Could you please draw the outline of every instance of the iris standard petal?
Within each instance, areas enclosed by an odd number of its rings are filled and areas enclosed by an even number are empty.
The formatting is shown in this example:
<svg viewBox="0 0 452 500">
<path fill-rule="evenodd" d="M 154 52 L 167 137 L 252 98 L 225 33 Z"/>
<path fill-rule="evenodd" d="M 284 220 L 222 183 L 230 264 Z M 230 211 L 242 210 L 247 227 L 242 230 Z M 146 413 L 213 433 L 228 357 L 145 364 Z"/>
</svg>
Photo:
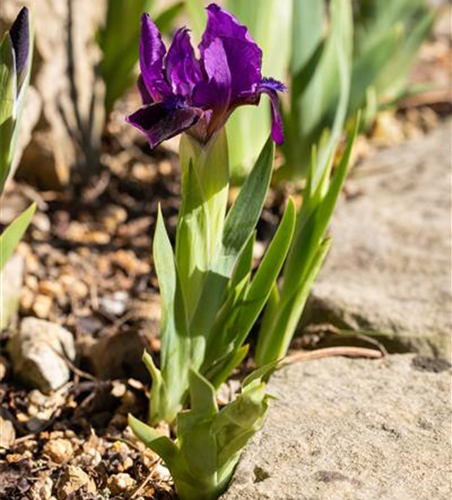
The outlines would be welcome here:
<svg viewBox="0 0 452 500">
<path fill-rule="evenodd" d="M 217 129 L 224 125 L 231 99 L 231 75 L 225 50 L 221 39 L 216 39 L 204 50 L 203 59 L 204 69 L 209 80 L 198 83 L 194 89 L 193 98 L 193 104 L 197 107 L 212 110 L 211 114 L 213 122 L 208 125 L 207 130 Z"/>
<path fill-rule="evenodd" d="M 271 132 L 273 141 L 280 145 L 284 142 L 284 134 L 283 123 L 279 108 L 279 98 L 277 92 L 286 92 L 287 88 L 280 82 L 271 78 L 264 78 L 259 86 L 259 93 L 264 93 L 269 96 L 271 103 L 272 126 L 272 130 Z"/>
<path fill-rule="evenodd" d="M 167 80 L 170 82 L 173 93 L 186 97 L 190 96 L 196 83 L 203 79 L 203 75 L 200 63 L 196 58 L 190 39 L 188 28 L 181 28 L 176 33 L 165 60 Z"/>
<path fill-rule="evenodd" d="M 140 56 L 140 65 L 143 81 L 150 96 L 156 102 L 162 101 L 164 97 L 171 94 L 170 88 L 164 77 L 163 70 L 163 59 L 166 53 L 166 49 L 159 31 L 157 27 L 150 18 L 148 14 L 143 14 L 141 21 Z"/>
<path fill-rule="evenodd" d="M 171 101 L 151 104 L 141 108 L 131 115 L 127 117 L 127 122 L 134 126 L 147 136 L 151 147 L 154 148 L 162 142 L 179 134 L 193 126 L 200 118 L 202 114 L 202 110 L 192 107 L 184 106 Z"/>
<path fill-rule="evenodd" d="M 9 32 L 15 56 L 16 66 L 16 73 L 18 77 L 18 86 L 20 87 L 25 77 L 27 69 L 29 54 L 30 43 L 29 22 L 29 10 L 24 6 L 19 13 Z"/>
<path fill-rule="evenodd" d="M 239 23 L 232 14 L 224 10 L 216 4 L 212 4 L 207 7 L 208 17 L 207 25 L 200 46 L 200 51 L 203 57 L 204 52 L 213 40 L 220 39 L 222 42 L 226 53 L 231 75 L 231 91 L 233 100 L 243 98 L 255 92 L 262 78 L 261 72 L 262 60 L 262 52 L 249 33 L 247 28 Z"/>
</svg>

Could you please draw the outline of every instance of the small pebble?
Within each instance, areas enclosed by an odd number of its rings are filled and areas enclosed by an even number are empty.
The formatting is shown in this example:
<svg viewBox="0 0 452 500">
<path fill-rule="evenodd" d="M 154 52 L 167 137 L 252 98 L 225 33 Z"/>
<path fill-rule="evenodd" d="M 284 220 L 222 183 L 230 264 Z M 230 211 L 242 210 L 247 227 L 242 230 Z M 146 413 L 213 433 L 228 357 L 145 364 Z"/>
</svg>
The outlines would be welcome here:
<svg viewBox="0 0 452 500">
<path fill-rule="evenodd" d="M 48 456 L 54 463 L 61 464 L 68 462 L 73 455 L 73 448 L 72 444 L 69 440 L 63 439 L 56 439 L 47 442 L 44 447 L 44 454 Z"/>
<path fill-rule="evenodd" d="M 124 314 L 126 310 L 127 306 L 128 298 L 129 298 L 127 292 L 119 291 L 110 296 L 104 297 L 100 300 L 100 304 L 102 311 L 110 315 L 116 316 L 120 316 Z"/>
<path fill-rule="evenodd" d="M 34 500 L 51 500 L 52 496 L 53 483 L 52 479 L 48 476 L 44 476 L 37 481 L 32 487 L 31 492 L 31 498 Z"/>
<path fill-rule="evenodd" d="M 1 382 L 6 375 L 7 371 L 7 360 L 1 356 L 0 357 L 0 380 Z"/>
<path fill-rule="evenodd" d="M 97 489 L 93 480 L 81 468 L 73 466 L 68 466 L 68 467 L 59 479 L 57 487 L 57 496 L 58 500 L 68 500 L 72 498 L 72 494 L 85 487 L 88 493 L 95 493 Z"/>
<path fill-rule="evenodd" d="M 108 482 L 108 486 L 110 490 L 113 495 L 117 495 L 124 492 L 128 492 L 132 490 L 136 485 L 136 481 L 128 474 L 124 473 L 120 473 L 109 477 Z"/>
<path fill-rule="evenodd" d="M 0 416 L 0 449 L 9 449 L 12 445 L 14 443 L 16 435 L 13 423 L 9 420 Z"/>
</svg>

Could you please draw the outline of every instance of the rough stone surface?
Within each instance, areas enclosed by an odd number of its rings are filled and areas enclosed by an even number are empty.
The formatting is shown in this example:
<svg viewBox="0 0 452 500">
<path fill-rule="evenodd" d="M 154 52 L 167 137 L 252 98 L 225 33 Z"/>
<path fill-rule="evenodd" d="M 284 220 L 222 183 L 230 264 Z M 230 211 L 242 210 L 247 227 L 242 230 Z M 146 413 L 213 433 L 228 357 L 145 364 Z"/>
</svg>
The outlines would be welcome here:
<svg viewBox="0 0 452 500">
<path fill-rule="evenodd" d="M 20 331 L 14 334 L 9 343 L 8 347 L 15 375 L 28 385 L 45 393 L 58 389 L 69 380 L 70 372 L 68 365 L 64 358 L 75 360 L 75 348 L 73 336 L 70 332 L 56 324 L 50 322 L 29 317 L 22 320 Z"/>
<path fill-rule="evenodd" d="M 11 320 L 16 314 L 18 309 L 23 281 L 24 267 L 24 260 L 22 256 L 18 254 L 14 254 L 9 260 L 0 274 L 0 331 L 8 326 Z"/>
<path fill-rule="evenodd" d="M 103 90 L 100 81 L 95 78 L 95 67 L 99 59 L 99 55 L 94 39 L 97 28 L 104 17 L 106 0 L 79 0 L 75 2 L 68 0 L 9 0 L 1 3 L 0 20 L 3 27 L 9 26 L 23 5 L 28 6 L 33 13 L 35 37 L 35 55 L 33 63 L 32 85 L 38 92 L 41 102 L 38 125 L 32 135 L 31 141 L 25 149 L 19 171 L 22 175 L 46 188 L 55 188 L 67 183 L 71 167 L 77 163 L 77 158 L 87 153 L 81 143 L 78 150 L 77 145 L 83 134 L 91 136 L 91 146 L 97 147 L 103 123 L 103 107 L 97 104 L 101 102 Z M 91 108 L 95 111 L 90 132 L 88 126 Z M 74 102 L 77 103 L 78 117 L 74 110 Z M 27 116 L 24 112 L 24 122 Z"/>
<path fill-rule="evenodd" d="M 449 500 L 452 496 L 451 477 L 452 469 L 451 434 L 451 382 L 450 363 L 432 358 L 417 358 L 410 354 L 389 356 L 380 360 L 352 360 L 344 358 L 332 358 L 292 365 L 276 373 L 269 385 L 269 392 L 278 397 L 272 402 L 263 430 L 257 434 L 242 456 L 229 490 L 221 500 Z"/>
<path fill-rule="evenodd" d="M 450 356 L 450 342 L 452 326 L 451 292 L 451 128 L 448 122 L 426 137 L 395 147 L 381 151 L 353 172 L 349 186 L 355 196 L 340 205 L 333 219 L 331 232 L 333 239 L 332 250 L 314 288 L 307 306 L 303 323 L 331 323 L 341 328 L 380 333 L 383 341 L 392 336 L 398 349 L 416 351 L 426 355 Z"/>
</svg>

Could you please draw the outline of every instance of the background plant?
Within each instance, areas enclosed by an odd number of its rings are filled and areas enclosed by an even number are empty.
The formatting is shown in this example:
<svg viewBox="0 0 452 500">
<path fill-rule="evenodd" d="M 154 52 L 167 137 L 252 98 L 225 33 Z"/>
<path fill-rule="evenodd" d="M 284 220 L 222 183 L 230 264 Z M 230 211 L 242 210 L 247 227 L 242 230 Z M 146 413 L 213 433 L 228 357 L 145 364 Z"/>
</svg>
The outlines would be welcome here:
<svg viewBox="0 0 452 500">
<path fill-rule="evenodd" d="M 348 111 L 349 115 L 360 109 L 364 109 L 362 126 L 366 129 L 371 126 L 379 109 L 396 104 L 398 100 L 416 89 L 410 89 L 408 81 L 409 71 L 414 63 L 421 45 L 432 32 L 436 13 L 426 0 L 395 0 L 386 5 L 375 0 L 358 0 L 354 2 L 355 34 L 352 81 L 352 87 Z"/>
<path fill-rule="evenodd" d="M 334 147 L 329 157 L 323 160 L 314 154 L 303 194 L 303 203 L 298 214 L 294 237 L 284 269 L 280 286 L 275 285 L 265 311 L 259 333 L 255 356 L 256 363 L 261 366 L 283 358 L 287 353 L 291 341 L 295 333 L 311 288 L 320 270 L 330 247 L 330 240 L 325 234 L 335 207 L 347 173 L 354 141 L 358 129 L 359 119 L 357 119 L 344 152 L 332 175 L 336 149 Z"/>
<path fill-rule="evenodd" d="M 366 131 L 373 123 L 380 108 L 393 105 L 408 92 L 408 75 L 422 42 L 431 34 L 435 13 L 425 0 L 397 0 L 389 4 L 376 0 L 317 0 L 260 0 L 257 8 L 254 2 L 242 0 L 226 0 L 226 6 L 249 27 L 251 33 L 265 50 L 263 64 L 279 78 L 288 75 L 289 99 L 284 108 L 284 120 L 286 132 L 283 167 L 277 174 L 276 179 L 298 179 L 306 177 L 310 165 L 312 149 L 316 147 L 319 155 L 328 156 L 331 152 L 331 146 L 341 133 L 346 122 L 352 119 L 359 109 L 363 110 L 361 126 Z M 232 175 L 237 180 L 243 179 L 259 152 L 269 130 L 269 109 L 242 109 L 233 116 L 228 125 Z M 185 0 L 191 19 L 202 26 L 203 0 Z"/>
<path fill-rule="evenodd" d="M 287 132 L 287 139 L 283 148 L 285 164 L 278 174 L 280 178 L 304 178 L 309 168 L 312 148 L 316 147 L 320 156 L 328 156 L 331 152 L 331 146 L 340 135 L 344 126 L 358 111 L 362 110 L 361 130 L 367 131 L 374 122 L 378 111 L 386 106 L 394 106 L 408 91 L 408 76 L 423 41 L 431 34 L 436 12 L 423 0 L 397 0 L 387 4 L 376 0 L 332 1 L 328 3 L 324 1 L 295 0 L 293 4 L 292 45 L 290 67 L 290 107 L 285 110 L 284 121 Z"/>
<path fill-rule="evenodd" d="M 104 22 L 95 35 L 100 52 L 99 62 L 93 69 L 95 76 L 95 81 L 90 98 L 89 112 L 84 111 L 79 103 L 76 73 L 77 69 L 77 60 L 74 52 L 73 13 L 73 5 L 69 2 L 68 17 L 69 32 L 68 43 L 68 51 L 70 62 L 68 70 L 72 105 L 77 129 L 73 135 L 79 147 L 83 160 L 81 164 L 90 175 L 100 169 L 100 155 L 102 144 L 102 137 L 115 105 L 135 83 L 138 75 L 137 69 L 139 38 L 139 25 L 137 21 L 144 12 L 152 12 L 160 28 L 165 32 L 169 31 L 172 26 L 174 20 L 180 12 L 183 6 L 182 2 L 176 3 L 167 8 L 155 13 L 155 0 L 109 0 L 107 4 Z"/>
<path fill-rule="evenodd" d="M 23 8 L 8 32 L 3 35 L 0 41 L 0 198 L 2 194 L 12 165 L 26 92 L 30 77 L 32 46 L 32 40 L 28 10 Z M 0 273 L 11 256 L 30 223 L 35 210 L 35 205 L 32 205 L 5 229 L 0 236 Z"/>
</svg>

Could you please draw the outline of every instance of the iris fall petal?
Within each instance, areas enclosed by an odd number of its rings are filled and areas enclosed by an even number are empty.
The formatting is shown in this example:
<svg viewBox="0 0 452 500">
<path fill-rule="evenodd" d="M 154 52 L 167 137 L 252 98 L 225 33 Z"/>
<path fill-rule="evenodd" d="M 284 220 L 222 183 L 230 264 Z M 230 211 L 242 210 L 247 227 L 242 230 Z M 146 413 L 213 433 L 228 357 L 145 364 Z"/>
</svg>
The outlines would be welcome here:
<svg viewBox="0 0 452 500">
<path fill-rule="evenodd" d="M 152 148 L 154 148 L 162 142 L 175 136 L 190 128 L 197 123 L 202 114 L 202 110 L 191 107 L 180 106 L 162 102 L 148 105 L 141 108 L 127 118 L 127 121 L 146 135 Z"/>
</svg>

